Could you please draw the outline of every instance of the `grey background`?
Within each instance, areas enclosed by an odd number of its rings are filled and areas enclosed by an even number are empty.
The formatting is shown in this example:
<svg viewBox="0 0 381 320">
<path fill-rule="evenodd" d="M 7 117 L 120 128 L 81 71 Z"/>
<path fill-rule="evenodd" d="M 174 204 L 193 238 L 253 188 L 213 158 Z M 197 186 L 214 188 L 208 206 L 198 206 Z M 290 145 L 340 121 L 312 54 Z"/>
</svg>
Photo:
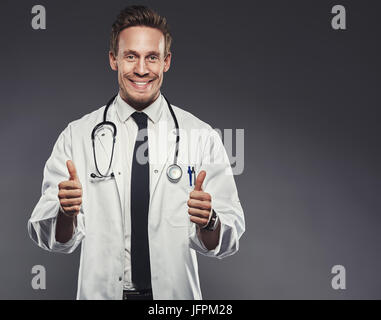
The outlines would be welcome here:
<svg viewBox="0 0 381 320">
<path fill-rule="evenodd" d="M 0 21 L 1 156 L 0 299 L 75 299 L 80 249 L 71 255 L 50 254 L 34 245 L 27 234 L 26 223 L 40 196 L 43 167 L 59 134 L 69 122 L 103 105 L 117 90 L 116 74 L 109 68 L 107 54 L 111 24 L 121 8 L 131 3 L 142 3 L 150 5 L 168 18 L 174 38 L 172 68 L 165 76 L 163 90 L 173 103 L 190 111 L 216 128 L 245 128 L 245 171 L 236 180 L 246 219 L 247 229 L 241 240 L 239 253 L 222 261 L 199 256 L 201 283 L 204 299 L 326 299 L 381 298 L 380 178 L 379 122 L 380 48 L 380 6 L 374 1 L 158 1 L 2 1 Z M 336 4 L 346 5 L 348 30 L 335 32 L 331 27 L 331 7 Z M 345 265 L 347 273 L 347 290 L 337 292 L 331 288 L 331 267 L 337 264 Z M 47 29 L 39 32 L 31 28 L 31 7 L 40 3 L 47 8 Z M 31 287 L 31 268 L 38 263 L 47 268 L 47 290 L 34 291 Z"/>
</svg>

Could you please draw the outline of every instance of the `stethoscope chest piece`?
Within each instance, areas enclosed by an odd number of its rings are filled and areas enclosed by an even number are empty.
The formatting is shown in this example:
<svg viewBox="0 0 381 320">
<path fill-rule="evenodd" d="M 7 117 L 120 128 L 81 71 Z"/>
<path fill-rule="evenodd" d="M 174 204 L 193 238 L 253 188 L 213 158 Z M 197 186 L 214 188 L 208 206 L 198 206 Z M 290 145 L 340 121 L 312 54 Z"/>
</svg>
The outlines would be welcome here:
<svg viewBox="0 0 381 320">
<path fill-rule="evenodd" d="M 179 182 L 182 176 L 182 171 L 181 167 L 176 164 L 171 164 L 167 169 L 167 176 L 170 182 L 175 183 Z"/>
</svg>

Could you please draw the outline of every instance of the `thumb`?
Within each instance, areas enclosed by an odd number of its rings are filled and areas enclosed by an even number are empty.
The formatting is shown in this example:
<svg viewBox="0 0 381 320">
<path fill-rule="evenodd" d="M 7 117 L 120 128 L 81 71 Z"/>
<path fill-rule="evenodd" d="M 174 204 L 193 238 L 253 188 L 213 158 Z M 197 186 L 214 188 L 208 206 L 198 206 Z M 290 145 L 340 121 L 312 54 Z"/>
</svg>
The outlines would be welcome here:
<svg viewBox="0 0 381 320">
<path fill-rule="evenodd" d="M 201 191 L 202 189 L 202 184 L 206 176 L 206 173 L 203 169 L 198 175 L 196 180 L 194 190 L 197 191 Z"/>
<path fill-rule="evenodd" d="M 70 176 L 70 180 L 77 180 L 77 181 L 79 180 L 75 166 L 72 160 L 68 160 L 66 163 L 68 171 Z"/>
</svg>

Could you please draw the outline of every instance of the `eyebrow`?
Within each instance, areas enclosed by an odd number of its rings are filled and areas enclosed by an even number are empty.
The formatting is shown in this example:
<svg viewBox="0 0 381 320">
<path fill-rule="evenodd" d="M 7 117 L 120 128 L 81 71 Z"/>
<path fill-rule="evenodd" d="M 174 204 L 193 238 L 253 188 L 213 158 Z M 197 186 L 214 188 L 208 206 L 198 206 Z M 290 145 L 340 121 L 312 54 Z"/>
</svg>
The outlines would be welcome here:
<svg viewBox="0 0 381 320">
<path fill-rule="evenodd" d="M 126 50 L 123 52 L 123 56 L 128 56 L 126 55 L 132 54 L 138 56 L 140 56 L 139 53 L 133 50 Z M 156 51 L 152 50 L 154 51 L 151 51 L 147 52 L 147 56 L 153 55 L 160 56 L 160 53 Z"/>
</svg>

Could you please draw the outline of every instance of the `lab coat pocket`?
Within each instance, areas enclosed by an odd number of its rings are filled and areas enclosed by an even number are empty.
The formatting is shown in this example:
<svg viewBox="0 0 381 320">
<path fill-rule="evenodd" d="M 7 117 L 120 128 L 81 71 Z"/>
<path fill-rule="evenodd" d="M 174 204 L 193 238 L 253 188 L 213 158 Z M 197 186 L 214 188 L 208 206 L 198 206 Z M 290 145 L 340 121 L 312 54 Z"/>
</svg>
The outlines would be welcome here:
<svg viewBox="0 0 381 320">
<path fill-rule="evenodd" d="M 190 184 L 190 178 L 188 172 L 188 165 L 178 163 L 182 170 L 182 176 L 179 182 L 173 183 L 167 180 L 168 191 L 169 189 L 168 198 L 169 203 L 168 210 L 166 215 L 166 219 L 169 224 L 175 227 L 189 227 L 191 222 L 188 212 L 188 208 L 187 201 L 188 201 L 190 192 L 193 191 L 193 179 L 192 182 L 192 187 Z"/>
</svg>

